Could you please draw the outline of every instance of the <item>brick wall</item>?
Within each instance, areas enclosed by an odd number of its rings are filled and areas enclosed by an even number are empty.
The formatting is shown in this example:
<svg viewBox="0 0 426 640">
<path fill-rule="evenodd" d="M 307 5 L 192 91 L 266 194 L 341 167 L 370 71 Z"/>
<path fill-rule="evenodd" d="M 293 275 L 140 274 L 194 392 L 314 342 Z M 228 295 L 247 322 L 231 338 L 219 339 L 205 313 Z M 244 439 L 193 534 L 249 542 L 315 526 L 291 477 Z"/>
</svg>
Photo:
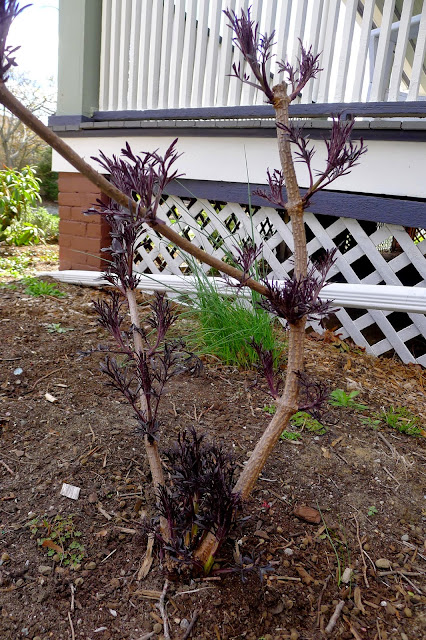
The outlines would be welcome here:
<svg viewBox="0 0 426 640">
<path fill-rule="evenodd" d="M 61 172 L 58 180 L 59 194 L 58 198 L 60 222 L 59 227 L 59 257 L 61 270 L 75 269 L 84 270 L 102 270 L 104 253 L 101 253 L 101 249 L 110 245 L 110 239 L 108 233 L 108 226 L 102 218 L 96 215 L 86 216 L 82 212 L 92 206 L 101 195 L 96 186 L 79 173 Z"/>
</svg>

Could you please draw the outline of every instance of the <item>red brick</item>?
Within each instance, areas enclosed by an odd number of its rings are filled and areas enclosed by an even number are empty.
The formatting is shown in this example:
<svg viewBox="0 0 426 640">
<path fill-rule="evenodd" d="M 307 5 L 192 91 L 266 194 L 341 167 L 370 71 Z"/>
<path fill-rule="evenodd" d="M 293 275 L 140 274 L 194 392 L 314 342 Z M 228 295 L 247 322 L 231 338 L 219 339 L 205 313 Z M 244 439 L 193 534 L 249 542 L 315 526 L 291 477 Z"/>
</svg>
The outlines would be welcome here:
<svg viewBox="0 0 426 640">
<path fill-rule="evenodd" d="M 86 233 L 86 237 L 96 238 L 100 239 L 101 243 L 101 246 L 103 246 L 104 235 L 102 234 L 102 230 L 100 225 L 94 224 L 87 224 Z"/>
<path fill-rule="evenodd" d="M 73 238 L 75 236 L 66 234 L 61 234 L 60 243 L 61 247 L 65 247 L 67 248 L 71 247 Z"/>
<path fill-rule="evenodd" d="M 59 206 L 59 215 L 60 219 L 67 220 L 71 219 L 71 208 L 68 206 L 61 205 L 63 206 Z"/>
<path fill-rule="evenodd" d="M 75 252 L 70 248 L 63 247 L 60 245 L 59 249 L 60 269 L 64 269 L 65 268 L 67 269 L 71 268 L 71 264 L 76 261 L 76 259 L 75 261 L 76 256 Z M 61 266 L 65 263 L 67 263 L 68 267 L 65 267 Z"/>
<path fill-rule="evenodd" d="M 83 211 L 96 204 L 98 198 L 107 203 L 108 199 L 90 181 L 79 173 L 67 172 L 61 172 L 59 176 L 60 230 L 60 268 L 86 268 L 101 269 L 107 255 L 101 253 L 101 248 L 110 246 L 109 227 L 105 220 L 95 215 L 91 216 L 85 216 Z"/>
<path fill-rule="evenodd" d="M 65 234 L 74 236 L 83 237 L 86 235 L 86 230 L 87 226 L 85 223 L 73 221 L 65 220 L 60 220 L 59 225 L 59 234 Z"/>
<path fill-rule="evenodd" d="M 58 197 L 58 202 L 60 206 L 69 206 L 73 207 L 76 206 L 80 206 L 81 198 L 80 194 L 75 192 L 59 192 Z"/>
<path fill-rule="evenodd" d="M 95 270 L 103 270 L 107 265 L 107 264 L 104 258 L 99 256 L 92 256 L 87 254 L 86 256 L 87 268 L 90 269 L 88 268 Z"/>
<path fill-rule="evenodd" d="M 79 203 L 82 209 L 86 210 L 90 208 L 98 206 L 97 205 L 97 201 L 100 197 L 100 192 L 96 193 L 81 193 L 79 194 L 80 198 L 80 202 Z"/>
<path fill-rule="evenodd" d="M 88 223 L 92 222 L 91 221 L 91 216 L 87 216 L 83 213 L 83 209 L 80 207 L 74 206 L 76 207 L 70 207 L 70 219 L 74 221 Z"/>
<path fill-rule="evenodd" d="M 101 242 L 99 238 L 75 237 L 74 241 L 72 246 L 80 251 L 86 252 L 94 254 L 99 254 L 102 247 Z"/>
<path fill-rule="evenodd" d="M 93 192 L 97 191 L 97 187 L 90 181 L 86 177 L 79 173 L 73 172 L 60 172 L 58 178 L 58 184 L 60 192 Z"/>
</svg>

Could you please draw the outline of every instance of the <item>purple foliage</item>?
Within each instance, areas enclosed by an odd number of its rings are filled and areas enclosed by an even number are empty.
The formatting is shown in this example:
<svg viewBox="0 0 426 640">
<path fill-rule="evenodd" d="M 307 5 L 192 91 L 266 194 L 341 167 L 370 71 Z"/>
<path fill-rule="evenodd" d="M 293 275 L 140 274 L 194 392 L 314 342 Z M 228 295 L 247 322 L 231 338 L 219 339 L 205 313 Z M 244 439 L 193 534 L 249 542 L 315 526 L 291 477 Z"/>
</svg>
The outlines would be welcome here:
<svg viewBox="0 0 426 640">
<path fill-rule="evenodd" d="M 330 391 L 328 385 L 320 381 L 313 380 L 311 377 L 304 372 L 301 371 L 296 374 L 304 393 L 304 402 L 299 407 L 298 411 L 304 411 L 311 414 L 314 418 L 320 418 L 320 410 L 329 397 L 329 393 Z"/>
<path fill-rule="evenodd" d="M 99 299 L 98 301 L 94 301 L 93 304 L 94 308 L 98 315 L 98 323 L 107 330 L 122 348 L 126 348 L 121 327 L 124 317 L 120 312 L 123 302 L 118 292 L 114 291 L 109 293 L 109 301 Z"/>
<path fill-rule="evenodd" d="M 138 283 L 138 276 L 133 273 L 136 243 L 146 221 L 161 223 L 156 216 L 164 189 L 178 174 L 172 167 L 178 156 L 176 149 L 176 139 L 162 157 L 156 151 L 144 153 L 139 156 L 133 154 L 128 142 L 122 152 L 123 159 L 114 155 L 109 159 L 101 151 L 99 159 L 95 158 L 110 176 L 111 182 L 129 198 L 129 205 L 127 209 L 114 202 L 106 204 L 98 199 L 96 208 L 89 209 L 85 214 L 97 214 L 102 216 L 110 227 L 111 246 L 104 250 L 111 255 L 104 275 L 105 279 L 119 289 L 123 295 L 129 290 L 134 290 Z M 134 212 L 132 204 L 136 201 L 137 205 Z"/>
<path fill-rule="evenodd" d="M 287 76 L 287 81 L 291 89 L 289 96 L 289 102 L 293 101 L 300 93 L 306 85 L 308 81 L 316 77 L 321 70 L 318 62 L 320 54 L 314 56 L 311 46 L 307 51 L 304 47 L 300 39 L 299 39 L 301 54 L 297 67 L 293 67 L 290 63 L 282 61 L 278 64 L 279 72 L 284 72 Z"/>
<path fill-rule="evenodd" d="M 264 198 L 270 202 L 274 207 L 285 208 L 287 204 L 286 200 L 284 198 L 283 190 L 285 186 L 285 182 L 283 172 L 280 170 L 274 170 L 271 175 L 269 168 L 267 171 L 268 181 L 270 191 L 268 192 L 262 189 L 253 190 L 253 194 Z"/>
<path fill-rule="evenodd" d="M 13 48 L 7 44 L 7 40 L 10 28 L 15 18 L 25 9 L 30 6 L 30 4 L 20 7 L 17 0 L 0 0 L 0 81 L 4 83 L 8 80 L 7 72 L 14 66 L 17 66 L 16 60 L 13 54 L 21 47 L 18 47 Z"/>
<path fill-rule="evenodd" d="M 306 276 L 297 277 L 293 275 L 285 280 L 283 286 L 272 280 L 263 280 L 269 295 L 258 303 L 262 308 L 283 319 L 290 325 L 296 325 L 304 316 L 309 320 L 321 320 L 330 313 L 333 306 L 332 301 L 319 298 L 320 292 L 324 285 L 327 273 L 333 264 L 336 250 L 326 253 L 321 261 L 311 265 Z"/>
<path fill-rule="evenodd" d="M 177 139 L 175 139 L 162 157 L 157 151 L 151 152 L 145 152 L 140 155 L 135 155 L 126 141 L 126 147 L 121 150 L 123 160 L 114 155 L 109 159 L 102 151 L 99 158 L 94 158 L 111 178 L 111 182 L 131 200 L 136 201 L 138 205 L 136 219 L 140 222 L 155 221 L 158 208 L 164 190 L 169 183 L 180 175 L 173 167 L 179 156 L 176 149 Z"/>
<path fill-rule="evenodd" d="M 161 513 L 167 520 L 171 534 L 169 544 L 163 546 L 179 562 L 193 563 L 192 553 L 198 546 L 206 531 L 213 532 L 221 544 L 225 539 L 236 522 L 236 515 L 240 502 L 239 496 L 232 492 L 236 473 L 236 464 L 232 456 L 225 452 L 221 446 L 206 443 L 203 436 L 192 430 L 181 433 L 171 449 L 162 453 L 170 473 L 171 481 L 168 487 L 162 487 L 159 493 Z"/>
<path fill-rule="evenodd" d="M 250 344 L 257 354 L 259 359 L 260 367 L 269 387 L 270 395 L 276 400 L 279 396 L 279 382 L 275 382 L 275 363 L 272 350 L 266 349 L 259 343 L 252 339 Z"/>
<path fill-rule="evenodd" d="M 164 295 L 156 293 L 153 300 L 150 304 L 151 314 L 146 321 L 154 330 L 149 334 L 142 328 L 131 327 L 141 336 L 145 347 L 143 351 L 136 351 L 128 339 L 128 334 L 122 330 L 123 317 L 120 312 L 123 302 L 115 291 L 108 300 L 99 301 L 93 304 L 99 316 L 98 321 L 114 338 L 119 347 L 119 351 L 123 359 L 120 363 L 115 358 L 107 356 L 100 369 L 110 378 L 110 384 L 122 393 L 132 407 L 138 424 L 138 431 L 142 434 L 154 439 L 158 429 L 158 415 L 159 405 L 166 385 L 173 376 L 185 370 L 195 373 L 200 372 L 200 362 L 196 357 L 185 349 L 185 345 L 181 340 L 165 341 L 166 333 L 177 317 L 171 311 L 169 302 Z M 140 391 L 145 395 L 145 404 L 140 406 Z M 97 350 L 105 351 L 105 347 Z"/>
<path fill-rule="evenodd" d="M 259 25 L 251 19 L 251 9 L 249 8 L 246 12 L 242 11 L 239 18 L 234 11 L 226 10 L 224 12 L 229 21 L 229 26 L 233 31 L 235 35 L 233 42 L 242 53 L 252 72 L 257 82 L 253 82 L 248 74 L 243 73 L 240 64 L 233 64 L 233 75 L 243 82 L 263 91 L 269 102 L 273 102 L 273 92 L 269 84 L 267 68 L 267 63 L 272 56 L 271 51 L 275 34 L 273 31 L 270 35 L 259 33 Z"/>
<path fill-rule="evenodd" d="M 261 243 L 259 247 L 250 239 L 244 239 L 241 246 L 234 245 L 234 250 L 235 252 L 232 256 L 234 265 L 242 271 L 242 277 L 237 283 L 224 273 L 224 278 L 227 282 L 229 286 L 239 289 L 246 285 L 247 281 L 252 277 L 251 272 L 258 258 L 261 254 L 263 249 L 263 243 Z"/>
<path fill-rule="evenodd" d="M 310 142 L 309 135 L 304 133 L 303 129 L 293 125 L 287 126 L 277 122 L 277 127 L 285 131 L 290 142 L 297 147 L 296 155 L 297 161 L 305 163 L 309 172 L 310 182 L 309 188 L 302 198 L 305 207 L 314 193 L 328 186 L 339 177 L 348 174 L 353 167 L 357 165 L 360 157 L 367 151 L 362 138 L 358 145 L 350 139 L 355 120 L 342 121 L 341 116 L 333 117 L 333 122 L 329 139 L 325 141 L 327 152 L 327 164 L 324 170 L 315 172 L 317 179 L 315 180 L 312 165 L 312 160 L 315 150 L 308 146 Z M 271 195 L 264 192 L 258 194 L 273 202 L 275 197 L 271 186 Z"/>
</svg>

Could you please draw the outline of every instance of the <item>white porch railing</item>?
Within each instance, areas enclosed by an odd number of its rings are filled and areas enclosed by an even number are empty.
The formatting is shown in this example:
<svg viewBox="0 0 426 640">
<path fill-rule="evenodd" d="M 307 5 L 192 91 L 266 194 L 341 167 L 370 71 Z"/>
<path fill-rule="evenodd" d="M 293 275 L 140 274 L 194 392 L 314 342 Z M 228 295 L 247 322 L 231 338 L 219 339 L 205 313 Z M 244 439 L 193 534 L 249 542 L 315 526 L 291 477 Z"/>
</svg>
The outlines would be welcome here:
<svg viewBox="0 0 426 640">
<path fill-rule="evenodd" d="M 103 0 L 100 93 L 99 111 L 133 110 L 262 104 L 265 98 L 256 90 L 228 77 L 233 62 L 242 62 L 240 53 L 232 43 L 232 34 L 222 10 L 228 8 L 238 11 L 250 3 L 245 0 Z M 299 39 L 316 52 L 321 52 L 322 73 L 304 89 L 301 99 L 303 103 L 416 100 L 426 97 L 425 55 L 426 49 L 426 0 L 383 1 L 364 0 L 362 17 L 358 10 L 360 3 L 355 0 L 250 0 L 253 19 L 259 21 L 263 32 L 276 31 L 275 57 L 270 64 L 271 81 L 277 80 L 276 60 L 286 59 L 295 63 L 299 53 Z"/>
</svg>

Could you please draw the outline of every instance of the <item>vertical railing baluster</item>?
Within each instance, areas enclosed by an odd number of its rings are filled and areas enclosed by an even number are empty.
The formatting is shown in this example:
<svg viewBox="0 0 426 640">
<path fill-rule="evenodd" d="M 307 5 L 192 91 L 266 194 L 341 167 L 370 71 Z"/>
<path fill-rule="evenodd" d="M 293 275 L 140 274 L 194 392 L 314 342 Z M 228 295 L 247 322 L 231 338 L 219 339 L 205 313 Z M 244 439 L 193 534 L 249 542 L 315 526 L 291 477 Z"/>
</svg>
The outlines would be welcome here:
<svg viewBox="0 0 426 640">
<path fill-rule="evenodd" d="M 388 100 L 391 101 L 395 101 L 399 100 L 400 87 L 405 59 L 409 35 L 412 12 L 414 4 L 414 0 L 404 0 L 400 21 L 396 46 L 390 81 L 389 87 Z"/>
<path fill-rule="evenodd" d="M 150 61 L 150 43 L 151 35 L 152 13 L 152 0 L 140 0 L 142 3 L 141 17 L 140 44 L 138 66 L 138 90 L 136 108 L 140 110 L 147 108 L 148 80 Z"/>
<path fill-rule="evenodd" d="M 279 20 L 276 29 L 276 40 L 277 44 L 276 49 L 276 63 L 283 61 L 287 62 L 289 32 L 292 7 L 292 0 L 281 0 L 281 8 L 279 16 Z M 277 73 L 275 65 L 274 75 L 277 80 Z"/>
<path fill-rule="evenodd" d="M 120 23 L 119 46 L 119 53 L 118 74 L 117 81 L 118 85 L 117 106 L 118 110 L 124 110 L 128 108 L 129 67 L 130 39 L 131 26 L 130 25 L 132 0 L 121 0 L 121 14 Z"/>
<path fill-rule="evenodd" d="M 159 77 L 159 89 L 158 108 L 167 108 L 168 106 L 171 59 L 172 38 L 173 34 L 174 6 L 174 0 L 164 0 L 162 32 L 161 39 L 161 55 Z"/>
<path fill-rule="evenodd" d="M 194 61 L 196 37 L 197 0 L 187 0 L 186 9 L 186 15 L 184 37 L 181 80 L 179 104 L 180 107 L 190 107 L 194 66 Z"/>
<path fill-rule="evenodd" d="M 128 109 L 136 109 L 137 101 L 137 97 L 139 92 L 138 75 L 138 65 L 140 48 L 141 12 L 141 5 L 140 0 L 136 2 L 131 2 L 131 7 L 130 20 L 131 24 L 129 54 L 129 75 L 128 98 Z"/>
<path fill-rule="evenodd" d="M 234 79 L 231 83 L 229 91 L 228 104 L 234 106 L 238 106 L 241 102 L 242 89 L 243 85 L 242 83 Z M 242 55 L 238 48 L 234 45 L 232 59 L 232 64 L 234 63 L 238 66 L 239 62 L 244 69 L 244 60 Z M 247 11 L 249 4 L 249 0 L 239 0 L 239 7 L 244 9 L 244 11 Z M 231 72 L 229 70 L 227 73 Z"/>
<path fill-rule="evenodd" d="M 365 75 L 366 62 L 370 39 L 370 35 L 372 26 L 374 7 L 375 9 L 375 0 L 365 0 L 364 11 L 362 21 L 360 40 L 356 66 L 355 75 L 352 93 L 352 101 L 356 102 L 361 101 Z"/>
<path fill-rule="evenodd" d="M 388 80 L 385 76 L 386 63 L 389 53 L 389 48 L 391 29 L 394 18 L 395 0 L 385 0 L 377 49 L 374 65 L 374 69 L 371 90 L 369 96 L 369 101 L 374 102 L 383 101 L 384 98 L 385 84 Z"/>
<path fill-rule="evenodd" d="M 308 0 L 299 0 L 296 6 L 296 10 L 294 32 L 294 37 L 292 46 L 292 50 L 291 54 L 290 59 L 291 64 L 295 67 L 297 66 L 297 61 L 300 57 L 300 44 L 299 40 L 303 42 L 305 30 Z"/>
<path fill-rule="evenodd" d="M 203 100 L 203 105 L 208 106 L 212 106 L 215 104 L 218 68 L 218 62 L 220 57 L 221 47 L 219 39 L 220 29 L 220 25 L 222 10 L 222 0 L 211 0 L 211 9 L 209 29 L 209 35 L 207 45 L 206 70 L 205 88 Z"/>
<path fill-rule="evenodd" d="M 152 16 L 150 48 L 148 78 L 147 105 L 147 109 L 155 109 L 158 107 L 160 74 L 162 39 L 163 13 L 163 2 L 155 2 L 153 7 Z"/>
<path fill-rule="evenodd" d="M 185 25 L 185 0 L 175 0 L 175 12 L 173 24 L 173 28 L 172 47 L 170 61 L 170 78 L 169 101 L 169 108 L 179 107 L 179 99 L 181 72 L 181 68 L 183 52 L 183 48 Z"/>
<path fill-rule="evenodd" d="M 334 102 L 340 102 L 344 101 L 348 75 L 348 70 L 353 44 L 353 36 L 357 10 L 358 0 L 347 0 L 346 5 L 346 11 L 342 36 L 342 45 L 338 68 Z"/>
<path fill-rule="evenodd" d="M 113 111 L 117 109 L 118 101 L 118 87 L 119 65 L 119 39 L 120 41 L 121 4 L 121 0 L 111 0 L 111 18 L 110 41 L 110 52 L 109 75 L 108 98 L 108 109 Z"/>
<path fill-rule="evenodd" d="M 309 40 L 303 44 L 306 46 L 312 46 L 312 50 L 315 55 L 321 52 L 322 50 L 319 45 L 320 42 L 321 26 L 324 8 L 324 0 L 316 0 L 310 8 L 312 13 L 311 16 L 311 24 Z M 301 102 L 308 104 L 312 102 L 313 91 L 315 84 L 319 81 L 316 79 L 311 79 L 303 90 Z"/>
<path fill-rule="evenodd" d="M 202 105 L 203 93 L 206 76 L 206 59 L 207 51 L 208 29 L 208 23 L 210 4 L 210 0 L 205 0 L 198 6 L 197 25 L 194 64 L 194 70 L 192 86 L 192 95 L 190 103 L 192 107 L 198 107 Z"/>
<path fill-rule="evenodd" d="M 265 31 L 261 22 L 262 16 L 263 0 L 252 0 L 251 5 L 251 16 L 253 21 L 259 23 L 261 32 Z M 254 87 L 247 85 L 242 85 L 241 89 L 241 93 L 240 104 L 248 105 L 253 104 L 255 96 L 256 90 Z M 242 61 L 243 67 L 245 73 L 252 75 L 248 64 L 244 61 Z M 271 2 L 271 0 L 266 0 L 267 4 Z"/>
<path fill-rule="evenodd" d="M 111 0 L 103 0 L 102 7 L 101 40 L 100 74 L 99 110 L 108 110 L 109 106 L 109 84 L 110 80 L 111 52 L 110 48 L 111 40 L 110 36 L 111 30 Z"/>
<path fill-rule="evenodd" d="M 229 73 L 231 73 L 232 53 L 233 44 L 232 43 L 232 34 L 231 30 L 228 26 L 228 19 L 222 15 L 222 43 L 220 49 L 220 60 L 219 69 L 218 88 L 216 102 L 216 106 L 224 106 L 228 104 L 228 100 L 230 81 Z M 222 4 L 223 9 L 227 8 L 232 11 L 235 10 L 236 4 L 236 0 L 229 0 L 227 3 L 226 0 Z"/>
<path fill-rule="evenodd" d="M 408 100 L 417 100 L 419 92 L 421 79 L 423 74 L 426 49 L 426 2 L 424 2 L 420 21 L 416 45 L 409 89 L 408 94 Z"/>
<path fill-rule="evenodd" d="M 321 73 L 320 77 L 317 101 L 321 103 L 329 102 L 329 95 L 330 83 L 335 45 L 335 36 L 338 22 L 341 0 L 330 0 L 328 12 L 324 46 L 323 52 L 320 59 L 320 63 L 323 70 Z"/>
</svg>

